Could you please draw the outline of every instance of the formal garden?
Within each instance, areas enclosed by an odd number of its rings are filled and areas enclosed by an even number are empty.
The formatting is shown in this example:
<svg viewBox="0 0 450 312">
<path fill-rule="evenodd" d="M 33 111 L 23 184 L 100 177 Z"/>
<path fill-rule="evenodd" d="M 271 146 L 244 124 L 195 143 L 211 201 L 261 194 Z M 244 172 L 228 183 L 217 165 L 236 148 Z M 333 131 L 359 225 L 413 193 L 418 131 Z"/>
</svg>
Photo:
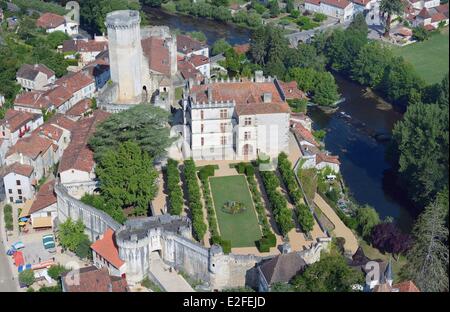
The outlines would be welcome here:
<svg viewBox="0 0 450 312">
<path fill-rule="evenodd" d="M 262 236 L 254 206 L 245 176 L 239 175 L 234 176 L 218 177 L 212 177 L 209 179 L 213 201 L 218 222 L 220 233 L 223 238 L 231 241 L 231 247 L 251 247 L 255 246 L 255 242 L 259 240 Z"/>
</svg>

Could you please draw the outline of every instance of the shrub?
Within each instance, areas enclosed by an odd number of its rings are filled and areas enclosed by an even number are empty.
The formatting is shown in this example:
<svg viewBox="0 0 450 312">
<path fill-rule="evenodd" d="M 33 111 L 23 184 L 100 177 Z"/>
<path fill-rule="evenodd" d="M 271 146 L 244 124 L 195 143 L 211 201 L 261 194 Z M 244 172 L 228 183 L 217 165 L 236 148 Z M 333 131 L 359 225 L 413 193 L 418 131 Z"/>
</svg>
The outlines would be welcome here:
<svg viewBox="0 0 450 312">
<path fill-rule="evenodd" d="M 214 176 L 215 166 L 211 165 L 206 165 L 199 170 L 199 174 L 198 175 L 201 181 L 202 180 L 206 179 L 209 177 Z"/>
<path fill-rule="evenodd" d="M 259 251 L 262 252 L 268 252 L 270 251 L 270 247 L 268 242 L 266 238 L 261 238 L 258 242 L 257 246 Z"/>
<path fill-rule="evenodd" d="M 178 170 L 178 162 L 172 159 L 169 159 L 167 164 L 166 171 L 167 179 L 168 197 L 170 208 L 170 213 L 173 215 L 180 215 L 182 211 L 183 207 L 183 198 L 182 189 L 180 185 L 180 174 Z"/>
<path fill-rule="evenodd" d="M 57 280 L 58 280 L 61 275 L 62 274 L 70 270 L 67 269 L 62 265 L 57 264 L 52 266 L 48 269 L 48 274 L 52 279 Z"/>
<path fill-rule="evenodd" d="M 28 269 L 19 273 L 19 282 L 22 284 L 26 285 L 27 287 L 31 285 L 35 282 L 35 278 L 33 270 L 29 269 Z"/>
<path fill-rule="evenodd" d="M 247 164 L 245 167 L 245 175 L 248 176 L 253 176 L 254 174 L 254 168 L 252 164 Z"/>
<path fill-rule="evenodd" d="M 321 13 L 314 13 L 313 18 L 314 21 L 320 23 L 326 20 L 327 18 L 327 16 L 325 14 Z"/>
<path fill-rule="evenodd" d="M 239 174 L 244 174 L 245 172 L 246 167 L 246 163 L 242 162 L 241 162 L 236 165 L 236 169 Z"/>
</svg>

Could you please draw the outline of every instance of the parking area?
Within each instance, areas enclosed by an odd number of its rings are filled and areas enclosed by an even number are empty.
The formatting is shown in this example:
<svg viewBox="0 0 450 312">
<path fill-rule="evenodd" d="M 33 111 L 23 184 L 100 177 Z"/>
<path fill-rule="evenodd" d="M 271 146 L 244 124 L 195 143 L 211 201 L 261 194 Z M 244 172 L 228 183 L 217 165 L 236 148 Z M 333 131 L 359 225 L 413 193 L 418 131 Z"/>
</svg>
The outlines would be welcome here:
<svg viewBox="0 0 450 312">
<path fill-rule="evenodd" d="M 25 264 L 36 264 L 40 262 L 52 259 L 55 255 L 48 252 L 44 247 L 42 241 L 42 237 L 47 234 L 51 234 L 53 233 L 50 229 L 45 231 L 38 232 L 31 234 L 21 235 L 18 240 L 24 243 L 25 248 L 21 249 L 24 259 Z"/>
</svg>

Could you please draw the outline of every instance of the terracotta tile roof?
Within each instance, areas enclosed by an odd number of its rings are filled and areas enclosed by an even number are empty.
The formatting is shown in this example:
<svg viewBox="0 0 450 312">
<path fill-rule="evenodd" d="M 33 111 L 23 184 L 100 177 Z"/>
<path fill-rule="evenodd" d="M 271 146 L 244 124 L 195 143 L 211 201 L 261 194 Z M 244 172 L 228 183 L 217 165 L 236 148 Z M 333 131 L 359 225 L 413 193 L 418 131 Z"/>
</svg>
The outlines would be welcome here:
<svg viewBox="0 0 450 312">
<path fill-rule="evenodd" d="M 128 292 L 129 290 L 126 280 L 122 278 L 110 276 L 106 268 L 99 269 L 94 266 L 84 267 L 79 270 L 79 283 L 73 283 L 72 280 L 74 275 L 69 272 L 64 273 L 61 275 L 62 281 L 64 288 L 67 292 Z"/>
<path fill-rule="evenodd" d="M 431 18 L 431 16 L 426 8 L 423 8 L 419 13 L 417 16 L 422 18 L 424 19 Z"/>
<path fill-rule="evenodd" d="M 338 8 L 343 9 L 350 5 L 350 2 L 347 0 L 321 0 L 321 3 L 323 3 L 331 6 L 338 7 Z"/>
<path fill-rule="evenodd" d="M 321 146 L 320 145 L 315 139 L 311 132 L 307 130 L 304 126 L 299 123 L 291 122 L 292 130 L 299 140 L 304 140 L 311 144 L 312 144 L 317 147 Z"/>
<path fill-rule="evenodd" d="M 49 123 L 45 123 L 34 130 L 33 133 L 42 136 L 44 136 L 52 140 L 59 141 L 63 133 L 62 129 L 53 125 Z"/>
<path fill-rule="evenodd" d="M 34 133 L 32 135 L 19 139 L 14 146 L 11 147 L 7 153 L 7 157 L 14 154 L 19 154 L 21 153 L 26 156 L 32 159 L 36 159 L 39 155 L 45 153 L 52 145 L 52 141 L 48 139 L 41 137 Z"/>
<path fill-rule="evenodd" d="M 446 4 L 442 4 L 434 8 L 437 11 L 447 16 L 448 18 L 449 9 L 449 5 L 447 2 Z"/>
<path fill-rule="evenodd" d="M 92 101 L 91 99 L 84 99 L 78 102 L 66 112 L 66 115 L 77 116 L 81 116 L 85 113 L 91 109 Z"/>
<path fill-rule="evenodd" d="M 3 176 L 10 173 L 14 173 L 29 177 L 30 177 L 34 170 L 34 169 L 32 166 L 24 164 L 20 164 L 19 162 L 16 162 L 12 164 L 6 167 L 5 167 Z"/>
<path fill-rule="evenodd" d="M 72 94 L 91 84 L 95 82 L 95 80 L 90 76 L 86 73 L 82 71 L 81 71 L 74 73 L 70 73 L 62 77 L 55 82 L 55 86 L 56 85 L 63 87 Z"/>
<path fill-rule="evenodd" d="M 320 0 L 305 0 L 305 4 L 306 3 L 312 4 L 318 6 L 320 5 Z"/>
<path fill-rule="evenodd" d="M 47 122 L 50 124 L 52 124 L 58 127 L 60 127 L 67 130 L 71 132 L 77 127 L 77 123 L 69 118 L 62 114 L 56 114 Z"/>
<path fill-rule="evenodd" d="M 178 35 L 177 38 L 177 49 L 179 53 L 187 54 L 206 48 L 207 46 L 206 44 L 194 39 L 187 35 Z"/>
<path fill-rule="evenodd" d="M 92 151 L 88 148 L 87 143 L 90 136 L 94 133 L 96 125 L 106 119 L 110 114 L 104 111 L 96 110 L 91 117 L 82 119 L 76 122 L 76 127 L 72 130 L 71 142 L 67 148 L 65 149 L 60 161 L 58 172 L 62 172 L 68 170 L 75 169 L 86 172 L 92 172 L 94 165 L 94 156 Z"/>
<path fill-rule="evenodd" d="M 7 127 L 12 132 L 14 132 L 18 130 L 29 122 L 37 119 L 41 116 L 39 114 L 29 113 L 30 112 L 19 111 L 11 109 L 8 109 L 3 120 L 1 120 L 0 125 Z"/>
<path fill-rule="evenodd" d="M 406 281 L 399 283 L 395 284 L 392 286 L 394 289 L 398 289 L 399 292 L 420 292 L 420 291 L 417 287 L 413 282 L 414 281 L 408 280 L 410 281 Z"/>
<path fill-rule="evenodd" d="M 299 89 L 296 81 L 287 82 L 283 82 L 279 81 L 280 85 L 285 95 L 286 99 L 306 99 L 306 96 L 304 92 Z"/>
<path fill-rule="evenodd" d="M 52 104 L 51 105 L 50 99 L 46 96 L 45 96 L 43 92 L 39 91 L 32 91 L 30 92 L 23 93 L 19 95 L 18 95 L 14 101 L 14 104 L 17 105 L 32 108 L 41 110 L 42 109 L 46 109 L 50 108 Z"/>
<path fill-rule="evenodd" d="M 202 81 L 204 77 L 203 76 L 194 66 L 192 63 L 184 59 L 177 61 L 178 70 L 184 79 L 187 80 L 191 78 L 197 81 Z"/>
<path fill-rule="evenodd" d="M 287 283 L 301 271 L 306 267 L 306 263 L 297 252 L 292 252 L 285 254 L 281 254 L 267 261 L 263 262 L 260 268 L 268 284 L 279 283 L 277 282 Z"/>
<path fill-rule="evenodd" d="M 195 55 L 194 53 L 189 59 L 190 62 L 196 67 L 198 67 L 209 63 L 209 58 L 205 56 L 199 55 Z"/>
<path fill-rule="evenodd" d="M 55 28 L 65 23 L 65 18 L 62 16 L 52 13 L 45 13 L 40 16 L 36 22 L 36 26 L 39 27 L 47 29 Z"/>
<path fill-rule="evenodd" d="M 63 42 L 63 47 L 62 51 L 65 52 L 69 52 L 73 51 L 78 52 L 99 52 L 104 51 L 108 49 L 108 42 L 106 41 L 86 40 L 80 39 L 82 40 L 67 40 Z"/>
<path fill-rule="evenodd" d="M 55 75 L 54 71 L 53 71 L 43 64 L 36 64 L 32 65 L 28 64 L 23 64 L 17 72 L 16 77 L 23 78 L 29 80 L 34 80 L 39 73 L 41 72 L 43 73 L 49 78 Z"/>
<path fill-rule="evenodd" d="M 207 89 L 210 85 L 213 94 L 212 97 L 213 101 L 236 101 L 236 114 L 241 115 L 268 114 L 277 113 L 289 113 L 290 109 L 287 103 L 283 101 L 277 88 L 273 82 L 256 83 L 249 81 L 244 81 L 240 82 L 220 83 L 215 83 L 207 85 L 196 85 L 191 88 L 191 93 L 196 93 L 196 99 L 197 103 L 208 102 Z M 270 103 L 263 103 L 263 95 L 266 93 L 271 93 L 272 99 Z"/>
<path fill-rule="evenodd" d="M 369 0 L 352 0 L 352 2 L 353 2 L 360 5 L 365 6 L 371 1 Z"/>
<path fill-rule="evenodd" d="M 146 56 L 149 63 L 149 68 L 154 71 L 161 73 L 165 75 L 170 75 L 170 59 L 169 50 L 165 43 L 165 39 L 154 37 L 149 37 L 141 41 L 143 51 L 145 56 Z"/>
<path fill-rule="evenodd" d="M 57 200 L 56 196 L 54 192 L 54 186 L 55 180 L 54 180 L 47 182 L 41 186 L 37 194 L 36 195 L 35 199 L 31 206 L 29 213 L 30 214 L 34 213 L 43 209 L 57 202 Z"/>
<path fill-rule="evenodd" d="M 248 43 L 244 44 L 236 45 L 233 46 L 234 51 L 238 54 L 246 54 L 250 49 L 250 44 Z"/>
<path fill-rule="evenodd" d="M 412 30 L 408 28 L 404 27 L 400 28 L 397 32 L 399 34 L 406 37 L 411 36 L 412 36 Z"/>
<path fill-rule="evenodd" d="M 439 12 L 433 15 L 432 16 L 432 23 L 437 22 L 438 22 L 448 19 L 448 17 L 447 17 L 443 14 Z"/>
<path fill-rule="evenodd" d="M 115 241 L 114 235 L 114 231 L 108 228 L 102 236 L 104 237 L 94 242 L 91 247 L 94 251 L 118 269 L 125 263 L 122 259 L 120 259 L 117 245 Z"/>
<path fill-rule="evenodd" d="M 436 29 L 432 24 L 427 24 L 429 25 L 425 25 L 424 28 L 428 31 L 432 31 Z"/>
<path fill-rule="evenodd" d="M 339 157 L 338 156 L 328 155 L 325 153 L 318 153 L 316 156 L 316 164 L 318 164 L 322 162 L 332 163 L 335 164 L 340 165 Z"/>
</svg>

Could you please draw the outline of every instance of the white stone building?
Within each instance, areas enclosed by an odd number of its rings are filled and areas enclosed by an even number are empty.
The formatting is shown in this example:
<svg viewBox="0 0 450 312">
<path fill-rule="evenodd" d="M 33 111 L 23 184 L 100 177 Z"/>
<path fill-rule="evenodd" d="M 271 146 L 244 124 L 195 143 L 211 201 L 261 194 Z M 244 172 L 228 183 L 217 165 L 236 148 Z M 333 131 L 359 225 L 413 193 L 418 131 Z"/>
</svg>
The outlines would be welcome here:
<svg viewBox="0 0 450 312">
<path fill-rule="evenodd" d="M 198 55 L 202 56 L 209 57 L 209 49 L 208 45 L 197 40 L 187 35 L 178 35 L 177 38 L 177 46 L 178 54 L 183 57 L 187 56 L 188 57 L 192 55 Z"/>
<path fill-rule="evenodd" d="M 57 201 L 56 196 L 54 192 L 54 186 L 55 180 L 47 182 L 40 187 L 30 208 L 29 212 L 31 223 L 33 228 L 48 228 L 53 227 L 54 222 L 57 217 Z"/>
<path fill-rule="evenodd" d="M 34 168 L 31 166 L 26 164 L 22 164 L 15 162 L 5 167 L 4 167 L 2 175 L 4 188 L 6 199 L 9 203 L 22 203 L 33 198 L 35 192 L 33 182 L 36 178 Z"/>
<path fill-rule="evenodd" d="M 115 239 L 114 231 L 112 229 L 108 228 L 102 236 L 96 241 L 91 245 L 93 260 L 94 265 L 98 268 L 107 268 L 110 275 L 113 276 L 118 276 L 126 278 L 126 269 L 127 271 L 126 263 L 120 258 Z"/>
<path fill-rule="evenodd" d="M 0 121 L 0 138 L 5 140 L 8 146 L 9 147 L 13 146 L 20 138 L 27 136 L 37 128 L 44 123 L 43 120 L 43 115 L 10 109 L 6 111 L 4 119 Z"/>
<path fill-rule="evenodd" d="M 66 16 L 63 16 L 48 12 L 41 15 L 36 22 L 36 26 L 45 29 L 47 33 L 51 33 L 56 31 L 60 31 L 65 33 L 69 35 L 69 36 L 78 34 L 78 30 L 79 24 L 75 21 L 72 20 Z"/>
<path fill-rule="evenodd" d="M 353 2 L 346 0 L 305 0 L 305 10 L 313 12 L 321 13 L 333 17 L 338 18 L 342 22 L 351 20 L 355 14 Z"/>
<path fill-rule="evenodd" d="M 259 153 L 275 156 L 283 151 L 288 152 L 289 148 L 288 144 L 290 108 L 286 101 L 286 92 L 283 88 L 284 84 L 273 78 L 265 78 L 261 72 L 256 72 L 254 81 L 239 81 L 235 80 L 210 82 L 200 85 L 191 84 L 185 92 L 183 101 L 184 119 L 183 134 L 184 140 L 182 151 L 184 157 L 192 157 L 196 159 L 255 159 Z"/>
<path fill-rule="evenodd" d="M 46 90 L 48 87 L 48 85 L 54 83 L 56 79 L 55 73 L 50 69 L 46 66 L 42 64 L 36 64 L 32 65 L 28 64 L 23 64 L 16 74 L 16 78 L 17 82 L 21 85 L 23 90 L 27 91 L 36 90 Z"/>
</svg>

